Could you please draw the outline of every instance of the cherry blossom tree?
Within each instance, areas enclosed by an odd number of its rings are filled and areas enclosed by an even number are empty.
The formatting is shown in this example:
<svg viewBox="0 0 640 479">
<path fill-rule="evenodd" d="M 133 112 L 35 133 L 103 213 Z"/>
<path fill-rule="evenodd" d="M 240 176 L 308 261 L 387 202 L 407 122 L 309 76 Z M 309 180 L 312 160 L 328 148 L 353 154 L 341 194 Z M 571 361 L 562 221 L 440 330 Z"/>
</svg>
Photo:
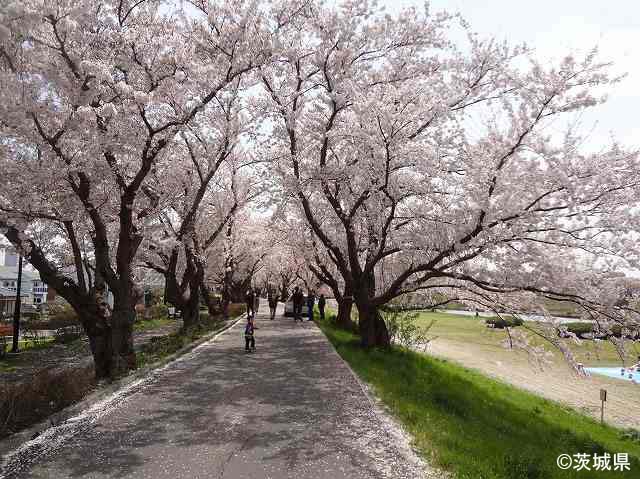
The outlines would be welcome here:
<svg viewBox="0 0 640 479">
<path fill-rule="evenodd" d="M 207 253 L 223 233 L 236 212 L 245 207 L 259 192 L 256 186 L 255 172 L 249 174 L 249 168 L 253 166 L 251 156 L 242 150 L 240 145 L 241 127 L 245 130 L 252 124 L 240 115 L 234 103 L 238 101 L 239 83 L 231 88 L 226 99 L 221 98 L 204 112 L 210 121 L 199 121 L 198 130 L 192 127 L 182 133 L 173 151 L 184 156 L 174 160 L 183 167 L 174 169 L 175 191 L 180 191 L 159 214 L 157 224 L 149 229 L 144 265 L 164 275 L 166 283 L 166 299 L 181 310 L 184 328 L 189 328 L 199 321 L 199 301 L 202 294 L 211 316 L 216 313 L 216 306 L 205 283 L 205 277 Z"/>
<path fill-rule="evenodd" d="M 268 224 L 264 219 L 254 214 L 247 208 L 242 211 L 238 211 L 228 223 L 223 237 L 207 253 L 208 258 L 206 276 L 206 282 L 216 287 L 222 294 L 223 314 L 227 315 L 227 309 L 230 302 L 244 302 L 245 294 L 248 289 L 258 288 L 264 283 L 259 275 L 264 266 L 265 259 L 271 251 L 273 245 L 269 230 Z"/>
<path fill-rule="evenodd" d="M 593 314 L 622 321 L 631 312 L 613 308 L 599 299 L 598 287 L 612 270 L 637 264 L 637 249 L 631 235 L 638 227 L 638 155 L 614 143 L 594 153 L 583 149 L 584 138 L 572 122 L 577 114 L 602 102 L 602 91 L 616 81 L 594 51 L 581 59 L 569 55 L 557 64 L 540 63 L 529 49 L 478 37 L 454 15 L 409 9 L 396 16 L 386 15 L 362 0 L 331 7 L 309 2 L 304 11 L 305 18 L 279 32 L 280 59 L 261 67 L 264 106 L 271 114 L 272 153 L 283 190 L 297 199 L 299 211 L 313 232 L 315 242 L 322 251 L 316 263 L 326 282 L 348 289 L 358 309 L 361 340 L 364 346 L 389 345 L 389 337 L 378 308 L 400 295 L 416 291 L 463 292 L 471 299 L 495 300 L 496 296 L 524 294 L 577 302 Z M 567 267 L 583 256 L 595 259 L 587 279 L 583 269 Z M 466 34 L 466 45 L 458 46 L 450 40 L 454 28 Z"/>
<path fill-rule="evenodd" d="M 132 337 L 135 301 L 138 294 L 133 278 L 134 259 L 144 237 L 146 224 L 163 208 L 169 195 L 174 156 L 169 153 L 176 137 L 199 118 L 200 113 L 243 75 L 270 59 L 270 36 L 264 16 L 269 14 L 255 2 L 235 2 L 201 3 L 206 15 L 188 16 L 179 11 L 170 14 L 173 2 L 150 1 L 31 0 L 12 3 L 3 9 L 0 36 L 0 136 L 2 140 L 2 159 L 11 180 L 1 186 L 2 224 L 10 241 L 20 248 L 48 284 L 52 285 L 76 310 L 89 337 L 98 378 L 117 376 L 135 365 Z M 35 218 L 64 224 L 76 262 L 77 277 L 66 276 L 42 253 L 42 249 L 25 235 L 25 227 Z M 92 245 L 93 282 L 89 287 L 83 279 L 82 258 L 77 247 L 76 217 L 89 234 Z M 107 287 L 113 296 L 113 309 L 106 306 Z M 277 19 L 287 19 L 286 13 L 277 12 Z"/>
</svg>

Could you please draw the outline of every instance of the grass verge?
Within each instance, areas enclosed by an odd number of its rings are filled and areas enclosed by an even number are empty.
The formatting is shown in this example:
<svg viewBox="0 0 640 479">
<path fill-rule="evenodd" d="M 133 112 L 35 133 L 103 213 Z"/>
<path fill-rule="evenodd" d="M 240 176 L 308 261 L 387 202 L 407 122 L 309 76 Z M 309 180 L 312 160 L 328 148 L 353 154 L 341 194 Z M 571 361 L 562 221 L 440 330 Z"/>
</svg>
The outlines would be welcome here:
<svg viewBox="0 0 640 479">
<path fill-rule="evenodd" d="M 226 323 L 219 317 L 210 317 L 202 315 L 198 326 L 187 330 L 182 330 L 166 335 L 151 338 L 149 342 L 141 346 L 136 356 L 137 360 L 137 365 L 139 368 L 157 362 L 174 353 L 191 343 L 210 333 L 223 328 Z"/>
<path fill-rule="evenodd" d="M 444 360 L 435 359 L 415 352 L 397 348 L 386 350 L 364 350 L 359 347 L 357 335 L 337 329 L 329 320 L 318 324 L 339 353 L 362 379 L 371 386 L 379 398 L 402 423 L 413 438 L 415 447 L 434 464 L 452 473 L 453 477 L 463 479 L 640 478 L 640 442 L 624 431 L 598 423 L 560 404 L 539 397 Z M 560 469 L 555 462 L 560 454 L 602 454 L 629 453 L 630 471 L 613 471 L 613 460 L 609 461 L 612 471 L 594 471 L 590 460 L 591 470 Z"/>
<path fill-rule="evenodd" d="M 165 317 L 157 317 L 159 318 L 145 319 L 136 321 L 133 328 L 135 332 L 140 332 L 152 330 L 161 328 L 175 323 L 175 320 L 172 320 Z"/>
</svg>

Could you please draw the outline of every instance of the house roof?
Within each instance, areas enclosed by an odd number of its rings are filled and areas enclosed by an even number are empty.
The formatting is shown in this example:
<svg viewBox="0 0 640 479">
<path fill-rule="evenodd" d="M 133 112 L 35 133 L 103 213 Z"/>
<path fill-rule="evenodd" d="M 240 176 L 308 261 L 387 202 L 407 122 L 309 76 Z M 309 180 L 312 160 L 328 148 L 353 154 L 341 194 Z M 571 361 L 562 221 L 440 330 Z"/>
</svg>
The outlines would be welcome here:
<svg viewBox="0 0 640 479">
<path fill-rule="evenodd" d="M 0 298 L 15 298 L 16 296 L 16 291 L 7 288 L 1 287 L 0 288 Z M 29 296 L 29 293 L 25 291 L 22 291 L 21 294 L 22 297 L 26 297 Z"/>
<path fill-rule="evenodd" d="M 18 275 L 18 266 L 4 266 L 0 265 L 0 279 L 7 279 L 16 280 Z M 36 271 L 32 271 L 26 268 L 23 268 L 22 275 L 24 281 L 33 281 L 40 280 L 40 274 Z"/>
</svg>

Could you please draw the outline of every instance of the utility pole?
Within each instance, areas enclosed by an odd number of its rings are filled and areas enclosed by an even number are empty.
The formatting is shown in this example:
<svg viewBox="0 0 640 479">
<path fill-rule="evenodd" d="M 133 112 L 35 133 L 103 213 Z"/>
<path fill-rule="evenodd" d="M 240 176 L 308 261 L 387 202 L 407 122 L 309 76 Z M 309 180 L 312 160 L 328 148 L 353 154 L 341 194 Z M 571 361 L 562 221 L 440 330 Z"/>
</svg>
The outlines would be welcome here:
<svg viewBox="0 0 640 479">
<path fill-rule="evenodd" d="M 21 291 L 22 273 L 23 259 L 21 254 L 19 254 L 18 269 L 18 273 L 16 293 L 16 300 L 14 309 L 13 326 L 13 334 L 12 353 L 17 353 L 19 350 L 18 342 L 19 338 L 20 318 L 21 314 Z"/>
</svg>

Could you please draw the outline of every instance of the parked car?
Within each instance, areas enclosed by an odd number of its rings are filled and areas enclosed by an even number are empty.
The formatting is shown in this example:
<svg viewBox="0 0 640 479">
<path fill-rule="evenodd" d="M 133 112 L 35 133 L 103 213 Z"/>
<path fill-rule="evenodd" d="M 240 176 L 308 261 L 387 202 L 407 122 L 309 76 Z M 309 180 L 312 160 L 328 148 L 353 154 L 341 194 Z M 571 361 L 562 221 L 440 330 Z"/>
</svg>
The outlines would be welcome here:
<svg viewBox="0 0 640 479">
<path fill-rule="evenodd" d="M 287 317 L 293 317 L 294 315 L 294 311 L 292 298 L 288 298 L 290 299 L 285 303 L 284 316 Z M 308 317 L 308 309 L 306 305 L 307 298 L 305 296 L 304 300 L 303 305 L 301 309 L 301 317 Z"/>
</svg>

